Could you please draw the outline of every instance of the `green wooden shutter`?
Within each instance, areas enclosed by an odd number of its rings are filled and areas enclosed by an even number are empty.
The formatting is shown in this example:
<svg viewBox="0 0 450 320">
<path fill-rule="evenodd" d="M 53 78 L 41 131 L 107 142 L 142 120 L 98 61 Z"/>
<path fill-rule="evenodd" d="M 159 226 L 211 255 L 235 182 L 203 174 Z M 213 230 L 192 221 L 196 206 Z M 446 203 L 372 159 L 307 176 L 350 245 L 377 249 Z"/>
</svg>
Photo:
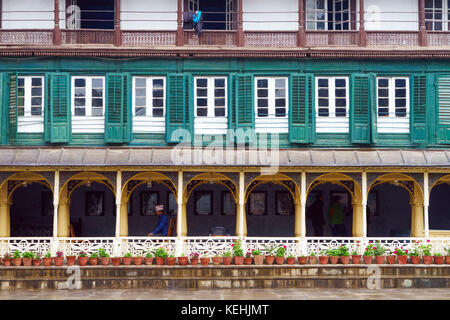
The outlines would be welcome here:
<svg viewBox="0 0 450 320">
<path fill-rule="evenodd" d="M 290 108 L 291 110 L 289 114 L 289 139 L 291 143 L 309 143 L 313 141 L 313 122 L 311 118 L 313 117 L 312 108 L 312 95 L 313 87 L 312 89 L 313 76 L 305 74 L 294 74 L 290 76 Z"/>
<path fill-rule="evenodd" d="M 426 75 L 413 75 L 410 80 L 411 86 L 411 101 L 410 106 L 411 112 L 411 141 L 414 143 L 426 143 L 427 141 L 427 93 L 428 83 Z"/>
<path fill-rule="evenodd" d="M 256 140 L 254 128 L 255 128 L 254 97 L 254 78 L 252 74 L 237 74 L 235 77 L 235 107 L 236 129 L 243 129 L 246 135 L 238 134 L 236 136 L 236 142 L 241 144 L 247 142 L 251 144 Z"/>
<path fill-rule="evenodd" d="M 110 143 L 121 143 L 128 142 L 131 136 L 130 129 L 130 104 L 129 97 L 131 88 L 130 87 L 130 77 L 128 74 L 118 73 L 111 73 L 106 75 L 106 97 L 105 120 L 105 142 Z"/>
<path fill-rule="evenodd" d="M 192 118 L 191 109 L 192 101 L 191 96 L 192 82 L 190 74 L 169 74 L 167 77 L 167 95 L 166 126 L 166 142 L 171 143 L 190 142 L 191 126 L 190 119 Z M 176 131 L 183 129 L 187 131 Z"/>
<path fill-rule="evenodd" d="M 450 76 L 442 76 L 438 78 L 438 114 L 437 139 L 437 143 L 442 144 L 450 144 Z"/>
<path fill-rule="evenodd" d="M 15 143 L 17 139 L 18 119 L 17 95 L 17 82 L 18 80 L 17 73 L 8 73 L 9 81 L 9 127 L 8 134 L 10 143 Z"/>
<path fill-rule="evenodd" d="M 3 136 L 4 138 L 3 129 L 4 111 L 4 105 L 5 107 L 4 100 L 3 90 L 4 84 L 4 78 L 5 78 L 3 73 L 0 73 L 0 144 L 3 144 Z"/>
<path fill-rule="evenodd" d="M 350 121 L 351 142 L 359 144 L 367 144 L 371 143 L 370 130 L 370 111 L 371 107 L 370 86 L 370 74 L 351 74 L 351 90 Z"/>
<path fill-rule="evenodd" d="M 45 136 L 48 137 L 48 142 L 53 143 L 62 143 L 69 142 L 71 137 L 71 120 L 70 97 L 70 75 L 67 73 L 51 73 L 47 75 L 48 97 L 48 109 L 46 125 L 47 125 L 46 131 L 48 131 Z"/>
<path fill-rule="evenodd" d="M 377 82 L 376 75 L 371 73 L 370 78 L 370 83 L 369 90 L 370 94 L 371 110 L 371 142 L 373 143 L 377 143 L 378 141 L 378 134 L 377 119 L 378 115 L 377 104 L 377 92 L 376 87 L 377 89 L 376 80 Z"/>
</svg>

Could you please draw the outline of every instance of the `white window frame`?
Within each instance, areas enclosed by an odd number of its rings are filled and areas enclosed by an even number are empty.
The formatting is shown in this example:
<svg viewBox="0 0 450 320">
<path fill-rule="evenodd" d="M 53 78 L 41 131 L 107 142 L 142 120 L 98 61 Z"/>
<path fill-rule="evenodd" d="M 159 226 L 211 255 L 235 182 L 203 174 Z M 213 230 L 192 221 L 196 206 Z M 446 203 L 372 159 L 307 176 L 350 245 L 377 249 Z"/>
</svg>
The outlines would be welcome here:
<svg viewBox="0 0 450 320">
<path fill-rule="evenodd" d="M 132 95 L 132 100 L 133 132 L 144 132 L 165 133 L 166 102 L 166 77 L 162 76 L 153 76 L 137 75 L 133 76 Z M 161 98 L 163 102 L 162 111 L 163 111 L 161 116 L 153 116 L 153 89 L 154 91 L 153 82 L 155 80 L 163 80 L 163 95 Z M 146 101 L 145 106 L 136 106 L 136 83 L 137 79 L 145 79 L 146 83 L 145 91 L 146 93 L 145 97 Z M 146 108 L 146 115 L 144 116 L 136 115 L 136 108 Z"/>
<path fill-rule="evenodd" d="M 426 27 L 428 31 L 449 31 L 450 17 L 450 11 L 449 0 L 442 0 L 442 8 L 435 8 L 435 1 L 437 0 L 433 0 L 433 7 L 426 7 L 427 4 L 425 0 L 425 21 Z M 441 23 L 441 29 L 435 30 L 436 23 Z M 441 13 L 441 19 L 435 19 L 435 15 Z M 433 15 L 431 19 L 427 16 L 430 14 Z"/>
<path fill-rule="evenodd" d="M 349 91 L 349 76 L 315 76 L 315 106 L 316 128 L 316 133 L 349 133 L 349 106 L 350 102 Z M 346 111 L 346 116 L 336 116 L 336 95 L 335 93 L 336 87 L 336 80 L 339 79 L 345 80 L 346 99 L 346 103 L 345 107 Z M 318 84 L 320 79 L 328 79 L 328 109 L 329 113 L 328 116 L 319 116 L 319 86 Z M 338 108 L 344 108 L 342 107 L 337 107 Z"/>
<path fill-rule="evenodd" d="M 45 78 L 42 76 L 38 76 L 28 75 L 26 76 L 18 76 L 17 81 L 17 88 L 19 87 L 18 83 L 20 78 L 24 80 L 24 103 L 23 107 L 24 111 L 24 115 L 20 117 L 18 111 L 17 117 L 17 132 L 26 133 L 44 133 L 44 111 L 45 89 Z M 41 80 L 41 111 L 41 115 L 31 115 L 32 103 L 32 80 L 36 78 Z M 17 111 L 19 107 L 18 105 Z"/>
<path fill-rule="evenodd" d="M 72 123 L 72 132 L 77 133 L 104 133 L 104 127 L 106 107 L 106 101 L 105 97 L 106 93 L 106 76 L 86 76 L 81 75 L 77 76 L 71 76 L 71 101 Z M 102 116 L 92 116 L 92 79 L 102 79 Z M 75 115 L 75 79 L 83 79 L 86 81 L 85 92 L 85 116 Z"/>
<path fill-rule="evenodd" d="M 409 77 L 401 76 L 380 76 L 376 78 L 376 102 L 377 110 L 376 108 L 377 120 L 377 131 L 380 133 L 409 133 L 410 131 L 410 81 Z M 395 84 L 395 80 L 405 80 L 406 86 L 406 117 L 400 117 L 396 115 L 396 108 L 395 104 L 396 100 L 395 92 L 396 88 Z M 389 80 L 389 84 L 388 90 L 389 94 L 388 99 L 389 99 L 388 110 L 388 116 L 379 116 L 379 98 L 380 100 L 378 89 L 379 91 L 379 80 L 384 79 Z M 385 106 L 380 108 L 386 108 Z"/>
<path fill-rule="evenodd" d="M 321 30 L 325 31 L 330 30 L 337 30 L 339 31 L 352 30 L 351 11 L 351 0 L 339 0 L 343 2 L 346 1 L 348 2 L 348 9 L 344 10 L 343 9 L 338 11 L 336 9 L 336 4 L 334 0 L 329 0 L 334 2 L 332 2 L 333 10 L 330 12 L 328 9 L 328 0 L 323 0 L 324 6 L 325 7 L 317 9 L 317 0 L 309 0 L 314 3 L 312 8 L 309 7 L 310 4 L 308 0 L 307 0 L 305 4 L 306 18 L 306 27 L 308 31 Z M 341 20 L 337 21 L 335 19 L 337 13 L 341 13 L 343 17 L 344 12 L 348 12 L 348 20 L 343 20 L 343 18 Z M 331 21 L 327 18 L 330 13 L 332 14 L 333 18 Z M 324 23 L 324 28 L 318 28 L 319 23 Z M 328 24 L 332 22 L 333 28 L 329 30 Z M 344 23 L 348 23 L 348 28 L 343 29 Z M 342 25 L 342 29 L 336 29 L 336 25 Z M 323 14 L 323 21 L 321 18 L 319 21 L 319 14 Z"/>
</svg>

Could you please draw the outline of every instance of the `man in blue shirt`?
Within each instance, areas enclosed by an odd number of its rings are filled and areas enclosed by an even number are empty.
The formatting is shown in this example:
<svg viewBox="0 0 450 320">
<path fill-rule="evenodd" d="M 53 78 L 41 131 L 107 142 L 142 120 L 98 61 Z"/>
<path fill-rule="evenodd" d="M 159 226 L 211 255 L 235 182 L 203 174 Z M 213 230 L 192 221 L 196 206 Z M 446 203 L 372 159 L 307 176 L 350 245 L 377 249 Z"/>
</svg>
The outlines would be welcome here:
<svg viewBox="0 0 450 320">
<path fill-rule="evenodd" d="M 159 235 L 166 236 L 168 235 L 169 219 L 163 212 L 164 206 L 162 205 L 158 205 L 155 207 L 156 213 L 158 217 L 158 224 L 156 228 L 150 233 L 147 235 L 150 236 Z"/>
</svg>

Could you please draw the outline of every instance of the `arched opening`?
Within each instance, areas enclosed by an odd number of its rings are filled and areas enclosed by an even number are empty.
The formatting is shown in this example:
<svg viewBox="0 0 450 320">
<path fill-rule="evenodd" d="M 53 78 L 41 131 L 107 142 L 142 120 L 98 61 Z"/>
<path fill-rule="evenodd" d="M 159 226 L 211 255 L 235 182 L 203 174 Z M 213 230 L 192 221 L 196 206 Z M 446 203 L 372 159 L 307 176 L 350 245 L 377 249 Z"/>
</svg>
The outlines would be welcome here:
<svg viewBox="0 0 450 320">
<path fill-rule="evenodd" d="M 450 210 L 449 206 L 450 184 L 450 176 L 446 176 L 435 184 L 431 190 L 429 204 L 429 230 L 450 230 Z"/>
</svg>

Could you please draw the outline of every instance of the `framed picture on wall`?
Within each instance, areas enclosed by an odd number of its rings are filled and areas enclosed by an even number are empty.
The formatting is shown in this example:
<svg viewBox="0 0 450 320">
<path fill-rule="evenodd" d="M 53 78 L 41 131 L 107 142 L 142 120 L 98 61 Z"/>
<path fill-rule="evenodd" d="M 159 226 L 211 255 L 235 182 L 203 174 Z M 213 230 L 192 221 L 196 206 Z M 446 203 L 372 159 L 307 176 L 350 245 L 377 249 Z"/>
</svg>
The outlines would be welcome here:
<svg viewBox="0 0 450 320">
<path fill-rule="evenodd" d="M 213 204 L 212 196 L 212 192 L 210 191 L 195 191 L 194 196 L 195 214 L 198 215 L 212 215 L 212 207 L 213 209 L 212 202 Z"/>
<path fill-rule="evenodd" d="M 222 200 L 221 209 L 222 215 L 228 215 L 233 216 L 231 215 L 236 215 L 236 206 L 235 201 L 231 192 L 229 191 L 222 191 Z"/>
<path fill-rule="evenodd" d="M 132 195 L 129 196 L 131 197 L 129 197 L 127 206 L 128 210 L 128 216 L 131 216 L 132 214 Z M 113 216 L 116 216 L 116 206 L 115 199 L 113 199 Z"/>
<path fill-rule="evenodd" d="M 141 215 L 146 216 L 156 215 L 156 213 L 155 206 L 159 204 L 159 193 L 154 191 L 141 191 L 140 195 L 141 205 Z"/>
<path fill-rule="evenodd" d="M 261 191 L 259 192 L 252 192 L 249 197 L 249 214 L 252 215 L 266 215 L 267 199 L 267 195 L 265 191 Z"/>
<path fill-rule="evenodd" d="M 334 196 L 340 197 L 339 198 L 339 202 L 341 205 L 346 215 L 352 214 L 351 213 L 352 206 L 351 203 L 351 198 L 348 192 L 344 191 L 331 191 L 330 194 L 330 206 L 331 204 Z"/>
<path fill-rule="evenodd" d="M 290 192 L 286 191 L 276 191 L 276 214 L 279 215 L 293 215 L 294 213 L 294 209 L 293 200 L 291 195 Z"/>
<path fill-rule="evenodd" d="M 104 192 L 102 191 L 86 191 L 85 198 L 86 216 L 103 216 L 105 212 L 105 201 Z"/>
<path fill-rule="evenodd" d="M 167 202 L 166 209 L 167 209 L 166 213 L 169 215 L 176 215 L 177 213 L 177 202 L 174 195 L 172 191 L 167 191 Z"/>
<path fill-rule="evenodd" d="M 379 216 L 379 215 L 378 207 L 379 209 L 378 201 L 378 191 L 371 191 L 368 196 L 367 203 L 367 214 L 371 216 Z"/>
<path fill-rule="evenodd" d="M 43 191 L 41 194 L 41 212 L 42 216 L 51 216 L 54 214 L 53 197 L 51 192 L 49 191 Z"/>
</svg>

